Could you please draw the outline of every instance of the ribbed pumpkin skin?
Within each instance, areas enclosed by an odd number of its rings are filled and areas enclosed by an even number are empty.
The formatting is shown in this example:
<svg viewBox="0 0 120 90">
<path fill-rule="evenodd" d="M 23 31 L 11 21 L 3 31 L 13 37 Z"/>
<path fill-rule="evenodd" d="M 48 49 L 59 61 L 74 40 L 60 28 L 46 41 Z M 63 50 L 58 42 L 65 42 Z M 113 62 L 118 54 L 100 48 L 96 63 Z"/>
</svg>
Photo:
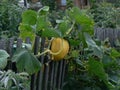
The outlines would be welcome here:
<svg viewBox="0 0 120 90">
<path fill-rule="evenodd" d="M 69 45 L 68 41 L 64 40 L 66 39 L 59 38 L 55 38 L 52 40 L 51 47 L 51 51 L 54 53 L 56 53 L 60 51 L 61 48 L 62 50 L 59 54 L 55 55 L 52 55 L 52 59 L 58 61 L 56 60 L 61 60 L 62 59 L 66 56 L 69 51 Z"/>
</svg>

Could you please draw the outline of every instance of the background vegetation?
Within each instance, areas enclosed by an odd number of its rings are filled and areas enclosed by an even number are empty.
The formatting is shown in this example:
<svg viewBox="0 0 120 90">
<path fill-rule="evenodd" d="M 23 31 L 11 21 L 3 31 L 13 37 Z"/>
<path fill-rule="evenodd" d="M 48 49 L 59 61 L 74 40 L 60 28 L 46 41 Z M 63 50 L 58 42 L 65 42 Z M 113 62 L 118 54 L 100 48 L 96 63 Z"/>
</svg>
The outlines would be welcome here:
<svg viewBox="0 0 120 90">
<path fill-rule="evenodd" d="M 19 6 L 18 4 L 18 0 L 1 0 L 0 3 L 0 38 L 6 38 L 14 36 L 18 36 L 18 31 L 19 33 L 18 28 L 19 24 L 21 20 L 21 15 L 24 9 Z"/>
</svg>

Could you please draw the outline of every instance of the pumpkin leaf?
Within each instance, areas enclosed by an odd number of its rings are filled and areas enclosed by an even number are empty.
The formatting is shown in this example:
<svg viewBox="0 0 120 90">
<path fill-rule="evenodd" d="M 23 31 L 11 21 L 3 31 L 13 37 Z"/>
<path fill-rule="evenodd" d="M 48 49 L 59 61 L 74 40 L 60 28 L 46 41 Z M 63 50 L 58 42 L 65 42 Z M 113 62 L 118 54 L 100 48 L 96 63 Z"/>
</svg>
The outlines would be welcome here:
<svg viewBox="0 0 120 90">
<path fill-rule="evenodd" d="M 70 24 L 66 21 L 59 23 L 59 27 L 58 27 L 62 34 L 63 37 L 69 29 L 70 28 Z"/>
<path fill-rule="evenodd" d="M 25 71 L 30 74 L 31 74 L 35 73 L 39 71 L 41 67 L 41 64 L 35 56 L 29 51 L 25 49 L 17 49 L 16 53 L 14 54 L 12 58 L 12 62 L 16 62 L 17 69 L 20 71 Z"/>
<path fill-rule="evenodd" d="M 113 48 L 111 50 L 110 56 L 111 54 L 111 57 L 115 58 L 119 58 L 120 57 L 120 53 L 116 50 Z"/>
<path fill-rule="evenodd" d="M 22 20 L 23 24 L 34 25 L 36 24 L 37 18 L 37 12 L 32 10 L 28 10 L 24 11 L 24 13 L 22 15 Z"/>
<path fill-rule="evenodd" d="M 29 37 L 31 41 L 33 41 L 36 35 L 35 34 L 32 27 L 29 25 L 24 24 L 20 24 L 19 28 L 20 32 L 20 39 L 21 37 L 23 41 L 24 39 L 25 41 L 26 37 Z"/>
<path fill-rule="evenodd" d="M 47 14 L 49 10 L 49 6 L 45 6 L 41 8 L 40 8 L 38 12 L 40 16 L 41 15 L 46 15 Z"/>
<path fill-rule="evenodd" d="M 59 31 L 58 33 L 56 30 L 55 30 L 51 28 L 47 29 L 47 28 L 42 31 L 42 36 L 45 37 L 60 37 Z"/>
<path fill-rule="evenodd" d="M 96 57 L 102 58 L 103 57 L 103 53 L 102 50 L 91 37 L 89 34 L 85 33 L 84 32 L 85 39 L 87 44 L 89 48 L 93 50 L 93 55 L 98 56 Z"/>
<path fill-rule="evenodd" d="M 41 30 L 49 26 L 48 23 L 47 19 L 46 21 L 46 16 L 40 16 L 37 18 L 36 29 L 37 31 Z"/>
<path fill-rule="evenodd" d="M 89 59 L 88 65 L 88 69 L 90 73 L 96 76 L 97 76 L 104 81 L 106 81 L 108 78 L 106 73 L 105 72 L 104 67 L 103 69 L 103 64 L 100 62 L 91 57 Z"/>
<path fill-rule="evenodd" d="M 68 10 L 68 14 L 72 20 L 73 20 L 82 27 L 81 30 L 82 28 L 82 32 L 86 32 L 90 34 L 91 35 L 93 35 L 94 31 L 94 29 L 93 31 L 94 23 L 93 19 L 86 15 L 86 13 L 81 10 L 77 7 L 73 7 L 69 12 Z"/>
</svg>

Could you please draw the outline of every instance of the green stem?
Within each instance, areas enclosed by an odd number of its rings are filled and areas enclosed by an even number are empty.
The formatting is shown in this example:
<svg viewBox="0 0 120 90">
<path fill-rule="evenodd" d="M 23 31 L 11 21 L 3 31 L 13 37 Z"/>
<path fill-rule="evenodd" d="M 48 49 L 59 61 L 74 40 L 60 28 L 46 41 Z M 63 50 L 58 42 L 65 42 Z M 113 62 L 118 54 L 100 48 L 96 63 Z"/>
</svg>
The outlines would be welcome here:
<svg viewBox="0 0 120 90">
<path fill-rule="evenodd" d="M 61 46 L 59 51 L 55 53 L 50 50 L 49 48 L 47 49 L 43 52 L 35 56 L 38 57 L 44 54 L 49 52 L 50 54 L 54 55 L 58 55 L 60 52 L 61 54 L 61 52 L 63 49 L 63 38 L 62 41 L 61 45 L 62 47 Z M 51 41 L 52 43 L 53 38 Z M 50 44 L 51 46 L 51 43 Z M 50 46 L 49 45 L 49 47 L 50 47 Z"/>
<path fill-rule="evenodd" d="M 72 30 L 74 26 L 75 22 L 74 20 L 73 23 L 71 27 L 71 29 L 70 27 L 66 33 L 68 35 Z"/>
<path fill-rule="evenodd" d="M 48 49 L 43 52 L 35 56 L 38 57 L 46 53 L 50 52 L 50 50 Z"/>
</svg>

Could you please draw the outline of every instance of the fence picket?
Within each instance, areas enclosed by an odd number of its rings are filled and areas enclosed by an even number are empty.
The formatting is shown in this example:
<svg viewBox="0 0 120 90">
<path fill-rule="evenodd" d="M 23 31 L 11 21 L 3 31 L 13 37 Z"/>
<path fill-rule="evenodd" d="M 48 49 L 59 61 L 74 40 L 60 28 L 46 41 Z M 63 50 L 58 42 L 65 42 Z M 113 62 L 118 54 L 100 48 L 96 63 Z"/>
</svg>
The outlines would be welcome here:
<svg viewBox="0 0 120 90">
<path fill-rule="evenodd" d="M 61 87 L 62 75 L 63 63 L 63 61 L 60 61 L 59 66 L 59 70 L 58 74 L 59 72 L 58 83 L 58 89 L 60 90 Z"/>
<path fill-rule="evenodd" d="M 14 42 L 14 38 L 10 38 L 8 41 L 6 48 L 7 48 L 7 52 L 9 53 L 10 57 L 11 58 L 13 54 L 13 48 Z M 10 61 L 8 61 L 8 64 L 7 69 L 11 69 L 16 70 L 15 64 Z"/>
<path fill-rule="evenodd" d="M 96 38 L 102 41 L 103 41 L 107 38 L 109 38 L 109 39 L 111 46 L 115 46 L 115 41 L 118 39 L 120 42 L 120 30 L 116 29 L 106 28 L 95 28 L 94 30 L 94 34 Z"/>
<path fill-rule="evenodd" d="M 37 75 L 37 85 L 36 90 L 42 90 L 43 82 L 42 84 L 43 79 L 44 67 L 44 65 L 42 66 L 42 70 L 39 71 Z M 43 52 L 44 51 L 45 39 L 43 39 L 45 38 L 41 39 L 40 52 Z M 41 55 L 39 59 L 42 64 L 44 64 L 44 57 L 45 58 L 43 54 L 42 57 Z"/>
</svg>

